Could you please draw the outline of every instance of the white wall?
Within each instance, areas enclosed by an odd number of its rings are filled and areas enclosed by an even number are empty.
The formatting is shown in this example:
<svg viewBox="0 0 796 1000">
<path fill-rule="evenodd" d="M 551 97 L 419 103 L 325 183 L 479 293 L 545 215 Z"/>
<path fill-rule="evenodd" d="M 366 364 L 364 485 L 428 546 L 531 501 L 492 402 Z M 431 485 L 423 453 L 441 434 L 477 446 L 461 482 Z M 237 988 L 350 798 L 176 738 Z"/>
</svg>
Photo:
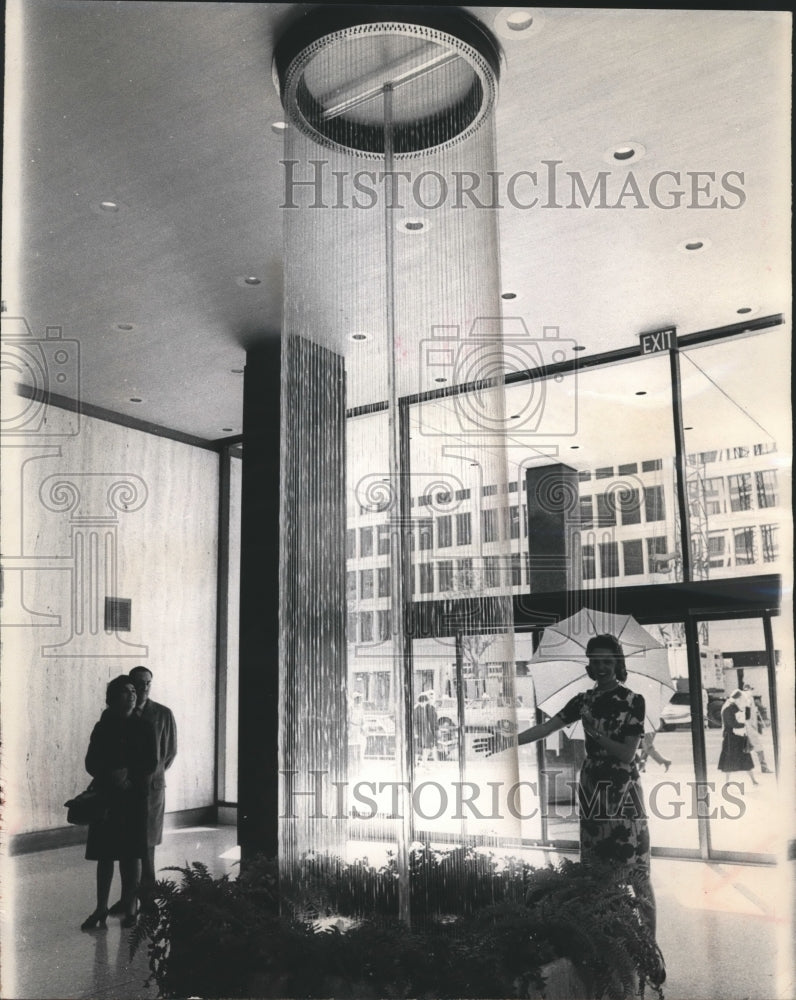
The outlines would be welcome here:
<svg viewBox="0 0 796 1000">
<path fill-rule="evenodd" d="M 7 835 L 65 826 L 64 802 L 88 783 L 83 763 L 90 732 L 103 707 L 106 681 L 140 663 L 154 671 L 152 697 L 172 708 L 178 724 L 179 754 L 168 778 L 167 807 L 169 811 L 212 805 L 214 800 L 215 664 L 218 456 L 213 452 L 84 416 L 75 435 L 74 415 L 50 407 L 45 433 L 23 447 L 3 447 L 3 550 L 6 563 L 2 661 L 3 778 L 7 802 L 2 826 Z M 108 635 L 103 628 L 104 596 L 132 599 L 131 631 Z"/>
</svg>

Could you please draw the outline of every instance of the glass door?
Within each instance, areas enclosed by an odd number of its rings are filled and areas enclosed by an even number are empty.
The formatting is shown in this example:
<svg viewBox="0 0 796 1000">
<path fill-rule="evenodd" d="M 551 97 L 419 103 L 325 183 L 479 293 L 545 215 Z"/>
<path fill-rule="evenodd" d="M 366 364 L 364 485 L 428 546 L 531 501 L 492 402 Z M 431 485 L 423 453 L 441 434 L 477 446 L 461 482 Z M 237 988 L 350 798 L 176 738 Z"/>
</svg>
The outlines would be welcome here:
<svg viewBox="0 0 796 1000">
<path fill-rule="evenodd" d="M 704 813 L 708 821 L 710 856 L 774 856 L 781 836 L 778 802 L 776 739 L 776 652 L 762 616 L 697 621 L 697 630 L 704 722 L 705 770 Z"/>
</svg>

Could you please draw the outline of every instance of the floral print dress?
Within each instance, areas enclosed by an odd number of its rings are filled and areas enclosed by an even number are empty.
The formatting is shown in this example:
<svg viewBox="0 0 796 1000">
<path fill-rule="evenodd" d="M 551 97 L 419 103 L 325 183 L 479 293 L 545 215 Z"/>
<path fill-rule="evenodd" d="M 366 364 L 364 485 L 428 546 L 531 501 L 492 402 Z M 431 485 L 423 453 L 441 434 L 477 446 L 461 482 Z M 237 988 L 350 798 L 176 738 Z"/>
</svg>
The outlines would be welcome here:
<svg viewBox="0 0 796 1000">
<path fill-rule="evenodd" d="M 580 816 L 581 862 L 609 864 L 649 871 L 650 845 L 647 821 L 639 780 L 637 761 L 625 762 L 610 754 L 594 739 L 585 734 L 586 759 L 581 769 L 578 792 Z M 612 690 L 601 692 L 596 688 L 577 694 L 557 715 L 566 724 L 578 722 L 585 707 L 592 713 L 602 734 L 620 743 L 628 736 L 641 738 L 644 732 L 645 704 L 643 697 L 620 685 Z"/>
</svg>

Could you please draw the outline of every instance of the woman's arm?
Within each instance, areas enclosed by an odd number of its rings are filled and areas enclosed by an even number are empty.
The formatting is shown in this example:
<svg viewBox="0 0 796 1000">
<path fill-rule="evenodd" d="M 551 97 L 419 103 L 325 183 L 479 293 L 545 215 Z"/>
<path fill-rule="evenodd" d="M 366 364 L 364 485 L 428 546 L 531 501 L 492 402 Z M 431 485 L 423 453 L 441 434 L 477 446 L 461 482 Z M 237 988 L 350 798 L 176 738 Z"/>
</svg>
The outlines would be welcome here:
<svg viewBox="0 0 796 1000">
<path fill-rule="evenodd" d="M 473 750 L 477 753 L 482 753 L 488 756 L 506 750 L 513 746 L 524 745 L 537 741 L 564 727 L 567 723 L 557 715 L 543 723 L 528 728 L 517 735 L 508 736 L 500 734 L 494 734 L 489 737 L 478 737 L 473 742 Z"/>
</svg>

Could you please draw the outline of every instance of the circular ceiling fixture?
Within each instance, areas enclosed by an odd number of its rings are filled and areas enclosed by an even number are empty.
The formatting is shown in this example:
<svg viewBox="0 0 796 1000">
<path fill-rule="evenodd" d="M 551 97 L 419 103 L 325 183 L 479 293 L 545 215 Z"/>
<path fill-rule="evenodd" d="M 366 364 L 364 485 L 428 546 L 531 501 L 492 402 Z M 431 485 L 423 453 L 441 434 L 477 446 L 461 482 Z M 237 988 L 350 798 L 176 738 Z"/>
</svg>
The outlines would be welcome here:
<svg viewBox="0 0 796 1000">
<path fill-rule="evenodd" d="M 640 142 L 633 140 L 622 140 L 604 152 L 602 158 L 605 161 L 615 166 L 624 165 L 629 165 L 638 161 L 646 155 L 646 147 Z"/>
<path fill-rule="evenodd" d="M 711 247 L 711 242 L 708 238 L 702 237 L 695 237 L 682 242 L 678 245 L 678 249 L 682 252 L 689 254 L 703 252 Z"/>
<path fill-rule="evenodd" d="M 521 41 L 539 32 L 544 24 L 544 13 L 542 9 L 530 8 L 504 7 L 496 14 L 493 21 L 493 27 L 496 34 L 502 39 L 513 41 Z"/>
<path fill-rule="evenodd" d="M 116 329 L 123 332 L 131 332 L 135 330 L 135 325 L 131 323 L 116 323 Z"/>
<path fill-rule="evenodd" d="M 367 341 L 369 338 L 368 334 L 363 332 L 356 332 L 351 334 L 350 339 L 355 342 L 360 342 Z"/>
<path fill-rule="evenodd" d="M 395 227 L 398 231 L 410 234 L 415 234 L 426 231 L 431 228 L 431 223 L 424 219 L 411 218 L 409 219 L 402 219 L 397 222 Z"/>
<path fill-rule="evenodd" d="M 478 20 L 465 11 L 441 7 L 381 6 L 352 8 L 331 5 L 293 23 L 275 48 L 274 76 L 289 122 L 320 144 L 333 149 L 378 158 L 385 157 L 384 94 L 392 91 L 392 153 L 397 158 L 407 158 L 459 143 L 477 131 L 494 105 L 500 60 L 497 42 Z"/>
<path fill-rule="evenodd" d="M 262 284 L 262 279 L 254 275 L 242 275 L 235 278 L 236 283 L 239 287 L 248 288 L 256 287 Z"/>
</svg>

